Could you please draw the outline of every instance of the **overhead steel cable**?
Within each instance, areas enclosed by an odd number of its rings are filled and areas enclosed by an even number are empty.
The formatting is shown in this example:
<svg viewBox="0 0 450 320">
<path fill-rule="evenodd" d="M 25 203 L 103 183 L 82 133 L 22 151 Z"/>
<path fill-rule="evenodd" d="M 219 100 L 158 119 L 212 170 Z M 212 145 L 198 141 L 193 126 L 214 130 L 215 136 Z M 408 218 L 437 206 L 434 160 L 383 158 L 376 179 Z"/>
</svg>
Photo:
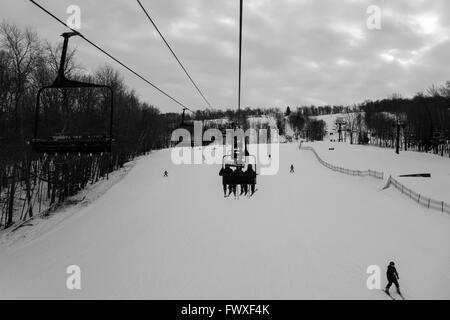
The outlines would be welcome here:
<svg viewBox="0 0 450 320">
<path fill-rule="evenodd" d="M 238 92 L 238 114 L 240 114 L 241 104 L 241 76 L 242 56 L 242 38 L 243 10 L 243 0 L 240 0 L 240 15 L 239 34 L 239 82 L 238 87 L 239 85 Z"/>
<path fill-rule="evenodd" d="M 105 50 L 87 38 L 78 31 L 70 27 L 59 18 L 42 6 L 34 1 L 35 0 L 30 0 L 31 4 L 32 3 L 49 15 L 61 24 L 72 31 L 76 33 L 84 40 L 97 49 L 117 63 L 145 82 L 155 89 L 174 102 L 183 108 L 188 110 L 193 113 L 193 111 L 182 103 L 173 97 L 141 75 L 113 56 Z"/>
<path fill-rule="evenodd" d="M 211 109 L 212 107 L 209 101 L 208 101 L 203 93 L 190 75 L 186 69 L 183 64 L 173 50 L 157 26 L 154 21 L 150 16 L 148 12 L 139 0 L 137 0 L 138 3 L 151 23 L 158 33 L 176 60 L 187 76 L 193 85 L 206 103 Z"/>
</svg>

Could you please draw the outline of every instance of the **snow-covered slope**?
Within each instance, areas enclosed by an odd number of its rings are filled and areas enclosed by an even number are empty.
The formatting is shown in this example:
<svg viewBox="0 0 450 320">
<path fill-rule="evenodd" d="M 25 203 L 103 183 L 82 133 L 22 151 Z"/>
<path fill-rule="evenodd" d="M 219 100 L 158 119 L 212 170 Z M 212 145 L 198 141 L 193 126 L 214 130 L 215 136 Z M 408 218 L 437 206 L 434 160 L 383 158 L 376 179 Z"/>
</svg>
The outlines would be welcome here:
<svg viewBox="0 0 450 320">
<path fill-rule="evenodd" d="M 323 115 L 311 117 L 318 120 L 323 120 L 326 124 L 327 135 L 325 138 L 325 140 L 333 139 L 337 139 L 337 137 L 332 137 L 337 134 L 336 133 L 336 127 L 335 123 L 338 118 L 344 118 L 344 114 L 331 114 L 327 115 Z"/>
<path fill-rule="evenodd" d="M 348 114 L 344 113 L 341 113 L 337 114 L 333 114 L 316 116 L 312 117 L 318 120 L 323 120 L 326 124 L 327 135 L 324 138 L 325 141 L 338 140 L 338 135 L 337 131 L 336 120 L 340 119 L 346 122 L 350 119 L 352 119 L 352 121 L 356 121 L 353 119 L 356 117 L 357 113 L 350 113 Z M 343 131 L 343 139 L 344 139 L 348 142 L 350 141 L 349 137 L 345 138 L 345 127 L 342 127 Z"/>
<path fill-rule="evenodd" d="M 262 116 L 257 116 L 249 117 L 248 116 L 247 121 L 249 124 L 250 128 L 254 128 L 258 126 L 266 125 L 270 127 L 271 128 L 277 128 L 276 119 L 272 116 L 264 115 L 260 115 Z"/>
<path fill-rule="evenodd" d="M 329 131 L 335 128 L 335 122 L 337 118 L 343 118 L 344 116 L 344 114 L 329 114 L 327 115 L 313 116 L 312 118 L 319 120 L 323 120 L 326 124 Z"/>
<path fill-rule="evenodd" d="M 411 151 L 401 151 L 398 156 L 393 149 L 380 148 L 372 146 L 352 145 L 345 143 L 317 142 L 312 145 L 324 160 L 338 166 L 356 170 L 363 170 L 370 169 L 385 172 L 385 179 L 391 175 L 400 182 L 415 191 L 425 196 L 450 203 L 450 159 L 446 157 L 430 154 Z M 400 175 L 417 174 L 423 173 L 431 173 L 431 178 L 399 177 Z M 331 146 L 335 149 L 332 151 L 328 150 Z"/>
<path fill-rule="evenodd" d="M 380 265 L 384 283 L 384 267 L 391 259 L 396 262 L 403 291 L 407 298 L 450 298 L 450 262 L 448 254 L 450 247 L 450 217 L 439 214 L 430 214 L 392 190 L 380 191 L 382 182 L 375 179 L 352 177 L 333 172 L 320 165 L 310 151 L 299 151 L 297 144 L 280 145 L 280 172 L 274 176 L 259 176 L 258 192 L 250 199 L 223 199 L 218 167 L 201 165 L 175 166 L 170 159 L 170 150 L 160 151 L 139 160 L 129 174 L 93 203 L 46 234 L 32 241 L 17 242 L 10 246 L 0 248 L 0 298 L 113 298 L 182 299 L 186 298 L 235 299 L 284 299 L 318 298 L 386 299 L 381 291 L 366 289 L 367 266 Z M 66 267 L 77 264 L 81 269 L 82 290 L 66 290 Z M 295 164 L 296 174 L 289 174 L 289 164 Z M 169 170 L 169 178 L 161 177 L 164 170 Z M 17 230 L 27 236 L 27 227 Z"/>
</svg>

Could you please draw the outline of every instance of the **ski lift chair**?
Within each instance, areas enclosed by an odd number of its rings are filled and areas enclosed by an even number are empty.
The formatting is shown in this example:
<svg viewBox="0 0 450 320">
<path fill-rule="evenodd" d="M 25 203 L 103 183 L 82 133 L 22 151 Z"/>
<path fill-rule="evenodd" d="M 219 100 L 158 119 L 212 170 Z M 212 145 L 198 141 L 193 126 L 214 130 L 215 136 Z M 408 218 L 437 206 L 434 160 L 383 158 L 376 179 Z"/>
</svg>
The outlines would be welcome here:
<svg viewBox="0 0 450 320">
<path fill-rule="evenodd" d="M 30 142 L 33 151 L 37 153 L 58 154 L 72 153 L 79 154 L 90 154 L 111 153 L 113 138 L 113 100 L 114 96 L 112 88 L 106 85 L 101 85 L 76 81 L 67 79 L 64 74 L 64 68 L 69 38 L 79 34 L 75 32 L 63 33 L 64 42 L 58 74 L 52 85 L 40 88 L 37 94 L 37 99 L 35 113 L 34 138 Z M 80 88 L 82 89 L 93 88 L 102 88 L 107 89 L 110 93 L 110 107 L 109 129 L 102 135 L 66 135 L 63 133 L 43 138 L 39 136 L 40 116 L 41 112 L 40 107 L 40 99 L 41 95 L 45 90 L 54 89 L 72 89 Z"/>
<path fill-rule="evenodd" d="M 241 163 L 237 162 L 232 153 L 227 155 L 224 155 L 222 161 L 222 167 L 223 169 L 227 166 L 234 168 L 240 168 L 243 170 L 248 167 L 251 166 L 256 173 L 257 171 L 257 167 L 256 158 L 254 155 L 246 156 L 246 160 L 245 161 Z M 245 181 L 247 185 L 248 184 L 257 184 L 257 176 L 255 176 L 253 180 L 249 180 Z M 250 161 L 248 161 L 248 157 L 253 158 L 253 163 L 250 163 Z M 228 161 L 226 160 L 228 157 Z"/>
</svg>

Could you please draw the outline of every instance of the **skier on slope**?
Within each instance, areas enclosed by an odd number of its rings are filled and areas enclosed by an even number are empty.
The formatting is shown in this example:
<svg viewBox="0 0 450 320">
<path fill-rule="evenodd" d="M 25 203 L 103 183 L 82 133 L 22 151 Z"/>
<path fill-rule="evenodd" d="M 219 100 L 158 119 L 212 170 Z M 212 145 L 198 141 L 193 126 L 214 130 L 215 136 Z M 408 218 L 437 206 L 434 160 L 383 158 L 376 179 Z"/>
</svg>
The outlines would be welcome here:
<svg viewBox="0 0 450 320">
<path fill-rule="evenodd" d="M 385 291 L 388 295 L 389 293 L 389 289 L 393 283 L 396 287 L 397 293 L 401 295 L 400 288 L 398 281 L 399 277 L 398 273 L 395 267 L 395 263 L 391 261 L 388 266 L 387 269 L 386 276 L 387 274 L 388 283 L 385 289 Z"/>
<path fill-rule="evenodd" d="M 290 169 L 290 173 L 294 173 L 294 168 L 293 164 L 291 164 Z"/>
<path fill-rule="evenodd" d="M 230 165 L 226 164 L 225 167 L 226 168 L 221 168 L 219 175 L 222 176 L 222 182 L 224 194 L 224 197 L 227 197 L 226 190 L 227 192 L 227 188 L 230 182 L 230 178 L 233 173 L 232 169 L 231 169 Z M 231 189 L 230 192 L 231 194 Z"/>
<path fill-rule="evenodd" d="M 166 171 L 164 171 L 164 177 L 168 177 L 168 172 Z"/>
</svg>

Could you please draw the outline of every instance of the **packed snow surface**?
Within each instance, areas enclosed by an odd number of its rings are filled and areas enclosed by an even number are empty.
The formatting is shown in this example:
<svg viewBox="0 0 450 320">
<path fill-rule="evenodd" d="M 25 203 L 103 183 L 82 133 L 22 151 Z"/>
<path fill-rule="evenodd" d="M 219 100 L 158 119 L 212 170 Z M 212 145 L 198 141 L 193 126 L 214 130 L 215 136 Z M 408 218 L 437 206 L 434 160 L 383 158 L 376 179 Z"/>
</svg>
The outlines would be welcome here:
<svg viewBox="0 0 450 320">
<path fill-rule="evenodd" d="M 426 197 L 430 197 L 439 201 L 444 201 L 450 204 L 450 158 L 433 154 L 411 151 L 402 151 L 397 155 L 394 149 L 388 148 L 381 148 L 374 146 L 352 145 L 347 143 L 331 142 L 316 142 L 310 145 L 312 145 L 324 161 L 330 162 L 334 165 L 356 170 L 365 170 L 369 169 L 384 172 L 387 179 L 390 175 L 401 183 Z M 406 175 L 421 174 L 426 173 L 432 174 L 430 178 L 412 177 L 400 177 Z"/>
<path fill-rule="evenodd" d="M 402 290 L 407 299 L 450 299 L 450 217 L 418 206 L 391 188 L 381 191 L 385 182 L 367 177 L 353 177 L 334 172 L 320 165 L 311 151 L 301 150 L 294 143 L 280 145 L 280 172 L 275 176 L 258 176 L 258 190 L 252 198 L 224 198 L 218 170 L 220 165 L 172 165 L 170 150 L 159 151 L 138 160 L 129 173 L 108 190 L 105 194 L 36 238 L 29 235 L 34 226 L 25 226 L 16 231 L 22 235 L 21 240 L 3 244 L 0 248 L 0 298 L 48 298 L 79 299 L 84 298 L 195 299 L 388 299 L 380 290 L 368 290 L 366 283 L 368 277 L 367 268 L 372 265 L 380 265 L 382 278 L 381 285 L 385 285 L 385 269 L 390 259 L 396 262 Z M 368 157 L 362 152 L 353 152 L 351 157 L 338 156 L 341 146 L 334 155 L 325 154 L 325 145 L 313 144 L 327 160 L 341 162 L 347 167 L 359 167 L 356 158 L 362 157 L 360 167 L 379 169 L 398 160 L 386 160 L 394 156 L 374 147 Z M 81 267 L 82 290 L 66 289 L 67 269 L 71 264 Z M 295 165 L 295 174 L 288 173 L 290 164 Z M 169 178 L 163 178 L 164 169 L 169 172 Z M 377 168 L 379 158 L 386 163 Z"/>
</svg>

